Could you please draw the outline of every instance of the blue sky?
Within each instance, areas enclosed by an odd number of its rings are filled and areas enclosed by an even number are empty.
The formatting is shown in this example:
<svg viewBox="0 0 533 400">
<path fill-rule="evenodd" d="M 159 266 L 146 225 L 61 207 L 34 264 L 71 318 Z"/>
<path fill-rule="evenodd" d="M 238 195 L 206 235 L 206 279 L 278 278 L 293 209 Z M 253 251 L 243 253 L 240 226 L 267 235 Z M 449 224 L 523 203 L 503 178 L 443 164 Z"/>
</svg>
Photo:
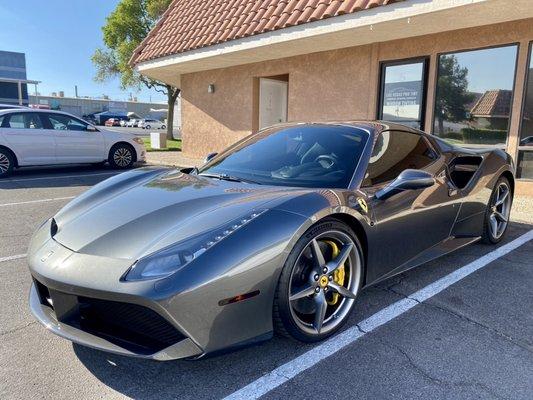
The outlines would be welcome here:
<svg viewBox="0 0 533 400">
<path fill-rule="evenodd" d="M 106 94 L 115 100 L 127 100 L 131 91 L 121 91 L 118 79 L 101 84 L 92 81 L 96 70 L 89 59 L 96 48 L 103 45 L 101 27 L 105 22 L 105 18 L 116 6 L 119 0 L 24 0 L 22 1 L 5 1 L 0 3 L 0 50 L 22 52 L 26 54 L 27 73 L 28 79 L 43 81 L 39 86 L 39 92 L 44 95 L 63 90 L 66 96 L 74 96 L 74 86 L 78 85 L 79 96 L 90 96 L 97 97 Z M 144 90 L 139 93 L 134 93 L 141 101 L 165 101 L 165 96 L 154 91 Z M 33 94 L 33 86 L 29 89 Z"/>
</svg>

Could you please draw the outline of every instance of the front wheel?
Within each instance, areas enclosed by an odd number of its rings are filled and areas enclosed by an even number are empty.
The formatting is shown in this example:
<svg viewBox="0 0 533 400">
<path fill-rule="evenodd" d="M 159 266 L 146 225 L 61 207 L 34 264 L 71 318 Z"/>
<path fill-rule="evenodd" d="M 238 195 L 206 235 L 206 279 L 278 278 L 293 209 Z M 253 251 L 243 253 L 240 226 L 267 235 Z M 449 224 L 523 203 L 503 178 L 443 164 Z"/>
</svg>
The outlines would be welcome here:
<svg viewBox="0 0 533 400">
<path fill-rule="evenodd" d="M 503 238 L 507 230 L 512 203 L 512 191 L 508 179 L 502 176 L 497 182 L 488 203 L 484 221 L 482 241 L 488 244 L 495 244 L 500 242 Z"/>
<path fill-rule="evenodd" d="M 166 129 L 166 127 L 167 126 L 163 125 L 162 124 L 161 129 L 165 130 L 163 129 Z"/>
<path fill-rule="evenodd" d="M 327 219 L 310 228 L 299 240 L 290 254 L 283 268 L 276 293 L 273 312 L 275 329 L 278 333 L 305 342 L 314 342 L 322 340 L 336 332 L 346 321 L 354 305 L 354 301 L 361 286 L 363 266 L 362 248 L 353 231 L 342 222 L 332 219 Z"/>
<path fill-rule="evenodd" d="M 148 130 L 152 128 L 150 127 L 152 126 L 148 125 L 144 128 L 147 129 L 148 129 Z"/>
<path fill-rule="evenodd" d="M 136 160 L 134 148 L 130 144 L 121 143 L 113 146 L 110 152 L 109 157 L 109 163 L 113 168 L 120 169 L 127 169 L 132 167 Z"/>
</svg>

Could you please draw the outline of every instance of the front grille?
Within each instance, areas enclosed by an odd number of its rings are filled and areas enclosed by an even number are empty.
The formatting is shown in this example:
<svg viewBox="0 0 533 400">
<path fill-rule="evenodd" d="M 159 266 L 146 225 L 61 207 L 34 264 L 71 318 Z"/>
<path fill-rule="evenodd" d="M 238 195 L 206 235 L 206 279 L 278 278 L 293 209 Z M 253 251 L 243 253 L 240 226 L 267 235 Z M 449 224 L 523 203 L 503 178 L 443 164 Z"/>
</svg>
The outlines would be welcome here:
<svg viewBox="0 0 533 400">
<path fill-rule="evenodd" d="M 165 319 L 151 309 L 139 305 L 82 297 L 78 297 L 79 304 L 80 326 L 83 330 L 105 338 L 112 342 L 117 340 L 122 347 L 126 347 L 129 343 L 138 347 L 135 351 L 139 352 L 145 349 L 150 353 L 161 350 L 186 338 Z"/>
<path fill-rule="evenodd" d="M 83 297 L 55 291 L 48 288 L 39 282 L 35 281 L 38 293 L 42 304 L 53 309 L 59 322 L 78 328 L 138 354 L 153 354 L 186 338 L 173 325 L 155 311 L 146 307 L 134 304 Z"/>
</svg>

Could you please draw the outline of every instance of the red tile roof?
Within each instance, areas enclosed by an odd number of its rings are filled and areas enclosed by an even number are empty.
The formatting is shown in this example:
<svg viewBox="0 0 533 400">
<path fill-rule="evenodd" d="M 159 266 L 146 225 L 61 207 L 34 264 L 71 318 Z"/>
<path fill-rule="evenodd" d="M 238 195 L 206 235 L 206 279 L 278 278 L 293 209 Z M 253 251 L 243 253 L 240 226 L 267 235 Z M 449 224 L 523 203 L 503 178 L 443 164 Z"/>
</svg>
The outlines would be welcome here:
<svg viewBox="0 0 533 400">
<path fill-rule="evenodd" d="M 181 53 L 203 47 L 306 23 L 398 2 L 404 0 L 210 0 L 174 0 L 159 22 L 135 51 L 131 61 L 134 64 L 161 57 Z"/>
<path fill-rule="evenodd" d="M 484 93 L 473 107 L 471 111 L 471 114 L 476 117 L 495 117 L 493 116 L 505 117 L 509 117 L 512 100 L 512 90 L 489 90 Z"/>
</svg>

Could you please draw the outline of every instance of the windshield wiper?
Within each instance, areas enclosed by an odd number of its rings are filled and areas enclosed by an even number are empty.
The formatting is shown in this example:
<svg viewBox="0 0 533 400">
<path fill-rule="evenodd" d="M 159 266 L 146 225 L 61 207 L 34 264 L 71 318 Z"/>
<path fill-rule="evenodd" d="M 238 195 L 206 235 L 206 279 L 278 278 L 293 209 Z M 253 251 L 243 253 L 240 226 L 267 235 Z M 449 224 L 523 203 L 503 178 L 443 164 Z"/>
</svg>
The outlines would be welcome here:
<svg viewBox="0 0 533 400">
<path fill-rule="evenodd" d="M 203 176 L 208 178 L 212 178 L 222 180 L 234 182 L 240 182 L 260 185 L 260 183 L 259 182 L 247 179 L 229 175 L 227 174 L 206 174 L 202 173 L 198 176 Z"/>
</svg>

